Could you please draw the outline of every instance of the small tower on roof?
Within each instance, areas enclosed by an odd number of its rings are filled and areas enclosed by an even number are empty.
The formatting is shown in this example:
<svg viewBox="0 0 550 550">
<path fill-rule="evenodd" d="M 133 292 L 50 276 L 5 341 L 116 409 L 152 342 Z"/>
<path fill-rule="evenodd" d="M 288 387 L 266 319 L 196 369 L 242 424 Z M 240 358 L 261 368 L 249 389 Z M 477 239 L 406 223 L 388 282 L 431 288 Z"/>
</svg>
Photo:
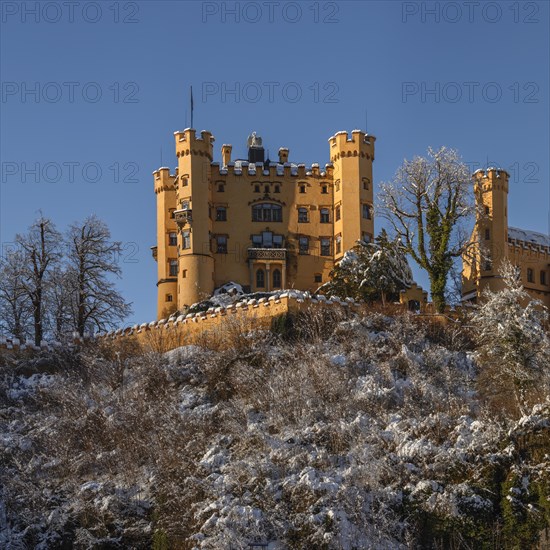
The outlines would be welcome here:
<svg viewBox="0 0 550 550">
<path fill-rule="evenodd" d="M 247 142 L 248 152 L 248 161 L 251 163 L 264 163 L 265 159 L 265 152 L 262 143 L 262 138 L 256 134 L 255 130 L 248 138 Z"/>
</svg>

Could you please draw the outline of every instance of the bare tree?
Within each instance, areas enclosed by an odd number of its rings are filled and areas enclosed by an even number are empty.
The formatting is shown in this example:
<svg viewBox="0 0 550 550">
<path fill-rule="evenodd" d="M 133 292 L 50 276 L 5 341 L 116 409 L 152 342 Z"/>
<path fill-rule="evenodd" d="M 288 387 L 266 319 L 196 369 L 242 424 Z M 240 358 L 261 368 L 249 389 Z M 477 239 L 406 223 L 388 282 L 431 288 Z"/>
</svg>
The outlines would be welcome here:
<svg viewBox="0 0 550 550">
<path fill-rule="evenodd" d="M 7 252 L 0 260 L 0 328 L 8 333 L 21 340 L 25 340 L 29 333 L 29 325 L 32 315 L 31 305 L 23 283 L 23 272 L 24 258 L 22 253 L 16 250 L 12 250 Z"/>
<path fill-rule="evenodd" d="M 448 276 L 453 264 L 454 259 L 460 257 L 471 244 L 463 223 L 474 213 L 475 207 L 468 168 L 461 160 L 457 150 L 442 147 L 438 150 L 428 149 L 428 158 L 416 157 L 410 161 L 406 160 L 398 170 L 392 182 L 382 184 L 380 199 L 382 207 L 382 214 L 391 224 L 403 242 L 407 251 L 421 268 L 427 271 L 430 281 L 432 299 L 438 312 L 444 311 L 446 305 L 445 292 Z"/>
<path fill-rule="evenodd" d="M 128 316 L 131 312 L 131 306 L 124 300 L 107 276 L 112 275 L 120 277 L 121 270 L 118 264 L 118 257 L 121 251 L 121 242 L 111 242 L 110 231 L 106 224 L 93 215 L 80 222 L 70 226 L 66 235 L 67 255 L 67 284 L 70 293 L 73 324 L 76 331 L 82 336 L 85 332 L 102 331 L 114 326 Z"/>
<path fill-rule="evenodd" d="M 51 279 L 56 283 L 48 286 L 47 306 L 48 318 L 51 332 L 56 340 L 62 340 L 72 329 L 71 300 L 72 279 L 67 269 L 62 266 L 57 266 L 52 270 Z"/>
<path fill-rule="evenodd" d="M 22 255 L 22 262 L 21 271 L 23 288 L 31 303 L 32 309 L 35 345 L 39 345 L 43 339 L 45 330 L 45 304 L 48 286 L 51 282 L 50 275 L 51 271 L 59 262 L 61 255 L 59 247 L 62 237 L 51 220 L 40 216 L 31 226 L 26 234 L 16 236 L 16 243 L 21 247 Z"/>
</svg>

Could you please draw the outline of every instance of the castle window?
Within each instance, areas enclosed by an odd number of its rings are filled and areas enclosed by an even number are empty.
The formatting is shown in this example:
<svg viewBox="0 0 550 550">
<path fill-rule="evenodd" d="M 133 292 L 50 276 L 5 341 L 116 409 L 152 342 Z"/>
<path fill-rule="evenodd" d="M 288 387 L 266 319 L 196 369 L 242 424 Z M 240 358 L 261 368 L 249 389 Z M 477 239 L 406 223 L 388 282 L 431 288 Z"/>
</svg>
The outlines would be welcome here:
<svg viewBox="0 0 550 550">
<path fill-rule="evenodd" d="M 282 248 L 283 244 L 283 239 L 282 235 L 273 235 L 273 247 L 276 248 Z"/>
<path fill-rule="evenodd" d="M 482 268 L 486 271 L 490 271 L 492 268 L 492 264 L 491 260 L 486 260 L 484 263 L 484 267 Z"/>
<path fill-rule="evenodd" d="M 218 187 L 218 192 L 225 192 L 225 185 L 223 184 L 219 184 Z"/>
<path fill-rule="evenodd" d="M 270 190 L 270 189 L 268 185 L 267 184 L 264 188 L 264 192 L 265 194 L 269 194 Z"/>
<path fill-rule="evenodd" d="M 364 232 L 362 234 L 362 238 L 363 242 L 368 243 L 372 242 L 372 235 L 368 233 Z"/>
<path fill-rule="evenodd" d="M 252 206 L 252 221 L 272 222 L 282 222 L 282 207 L 279 205 L 265 203 Z"/>
<path fill-rule="evenodd" d="M 335 186 L 335 190 L 338 192 L 340 189 L 340 180 L 338 180 L 337 182 L 336 180 Z"/>
<path fill-rule="evenodd" d="M 181 177 L 182 185 L 183 186 L 188 186 L 188 178 L 183 176 Z"/>
<path fill-rule="evenodd" d="M 339 221 L 341 218 L 341 209 L 340 205 L 337 205 L 335 211 L 335 221 Z"/>
<path fill-rule="evenodd" d="M 363 204 L 362 207 L 362 217 L 365 219 L 371 219 L 371 209 L 369 205 L 367 204 Z"/>
<path fill-rule="evenodd" d="M 281 288 L 281 283 L 282 279 L 281 276 L 281 272 L 278 268 L 273 271 L 273 288 Z"/>
<path fill-rule="evenodd" d="M 170 259 L 169 262 L 169 275 L 172 277 L 177 276 L 178 272 L 178 260 L 176 259 Z"/>
<path fill-rule="evenodd" d="M 487 227 L 485 230 L 485 240 L 489 240 L 490 238 L 490 231 Z"/>
<path fill-rule="evenodd" d="M 321 256 L 330 256 L 331 254 L 331 242 L 330 238 L 321 238 L 320 241 L 320 250 Z"/>
<path fill-rule="evenodd" d="M 540 275 L 540 284 L 543 285 L 547 285 L 546 272 L 547 271 L 541 270 Z"/>
<path fill-rule="evenodd" d="M 187 271 L 185 268 L 182 272 L 182 278 L 187 278 Z"/>
<path fill-rule="evenodd" d="M 177 244 L 177 233 L 175 232 L 170 232 L 169 235 L 169 246 L 176 246 Z"/>
<path fill-rule="evenodd" d="M 322 274 L 318 273 L 314 274 L 314 282 L 317 283 L 321 283 L 322 281 Z"/>
<path fill-rule="evenodd" d="M 335 239 L 336 245 L 336 254 L 340 254 L 341 252 L 341 234 L 338 234 Z"/>
<path fill-rule="evenodd" d="M 329 223 L 330 221 L 330 213 L 328 208 L 321 208 L 320 211 L 320 223 Z"/>
<path fill-rule="evenodd" d="M 303 194 L 304 193 L 306 193 L 306 186 L 304 185 L 300 185 L 299 192 Z"/>
<path fill-rule="evenodd" d="M 328 187 L 325 185 L 324 184 L 321 188 L 321 193 L 323 194 L 327 194 L 328 192 Z"/>
<path fill-rule="evenodd" d="M 259 288 L 264 288 L 265 286 L 265 274 L 263 269 L 258 269 L 256 272 L 256 287 Z"/>
<path fill-rule="evenodd" d="M 182 232 L 182 243 L 183 249 L 187 249 L 191 248 L 190 234 L 190 230 L 187 230 Z"/>
<path fill-rule="evenodd" d="M 485 214 L 488 215 L 490 214 L 490 210 L 489 206 L 485 206 Z"/>
<path fill-rule="evenodd" d="M 173 295 L 171 294 L 166 294 L 165 299 L 166 302 L 173 302 Z"/>
<path fill-rule="evenodd" d="M 363 188 L 364 190 L 368 190 L 370 185 L 370 179 L 368 178 L 363 178 Z"/>
<path fill-rule="evenodd" d="M 223 235 L 218 235 L 216 238 L 216 250 L 218 254 L 227 254 L 227 236 Z"/>
<path fill-rule="evenodd" d="M 309 238 L 306 236 L 302 236 L 300 237 L 299 238 L 299 253 L 302 254 L 309 254 Z"/>
<path fill-rule="evenodd" d="M 307 208 L 303 208 L 303 207 L 298 209 L 298 222 L 301 223 L 307 223 L 308 221 L 308 212 Z"/>
<path fill-rule="evenodd" d="M 527 282 L 532 283 L 534 282 L 534 274 L 533 269 L 529 268 L 527 270 Z"/>
<path fill-rule="evenodd" d="M 176 218 L 175 217 L 175 209 L 169 209 L 169 217 L 172 219 Z"/>
<path fill-rule="evenodd" d="M 217 207 L 216 210 L 216 221 L 227 221 L 227 209 L 224 207 Z"/>
<path fill-rule="evenodd" d="M 280 193 L 280 187 L 279 185 L 275 185 L 274 190 L 275 193 Z"/>
<path fill-rule="evenodd" d="M 260 191 L 260 187 L 259 185 L 255 185 L 254 188 L 254 192 L 259 193 Z"/>
</svg>

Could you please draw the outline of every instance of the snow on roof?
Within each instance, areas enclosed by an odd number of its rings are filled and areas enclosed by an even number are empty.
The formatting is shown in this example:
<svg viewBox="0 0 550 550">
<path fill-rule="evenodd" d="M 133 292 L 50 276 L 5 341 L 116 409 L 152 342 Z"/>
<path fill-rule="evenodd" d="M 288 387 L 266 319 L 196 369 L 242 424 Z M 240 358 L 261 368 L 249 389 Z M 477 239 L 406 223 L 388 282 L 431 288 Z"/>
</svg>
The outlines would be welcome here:
<svg viewBox="0 0 550 550">
<path fill-rule="evenodd" d="M 528 230 L 518 229 L 520 228 L 508 227 L 508 238 L 512 239 L 531 243 L 543 246 L 550 246 L 550 236 L 545 234 L 532 231 Z"/>
</svg>

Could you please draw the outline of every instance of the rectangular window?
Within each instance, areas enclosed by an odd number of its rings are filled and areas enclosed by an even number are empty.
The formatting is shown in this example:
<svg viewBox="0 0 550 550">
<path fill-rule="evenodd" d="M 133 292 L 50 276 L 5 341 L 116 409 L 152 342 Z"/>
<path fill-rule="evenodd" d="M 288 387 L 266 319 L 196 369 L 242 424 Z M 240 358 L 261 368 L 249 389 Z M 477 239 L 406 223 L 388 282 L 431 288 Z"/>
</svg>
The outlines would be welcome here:
<svg viewBox="0 0 550 550">
<path fill-rule="evenodd" d="M 173 302 L 173 295 L 171 294 L 166 294 L 165 299 L 166 302 Z"/>
<path fill-rule="evenodd" d="M 169 260 L 169 275 L 172 277 L 177 276 L 178 272 L 178 260 L 176 259 L 173 259 Z"/>
<path fill-rule="evenodd" d="M 341 234 L 340 234 L 338 235 L 337 235 L 335 240 L 336 242 L 336 254 L 340 254 L 342 250 L 341 239 Z"/>
<path fill-rule="evenodd" d="M 363 204 L 362 207 L 362 217 L 365 219 L 371 219 L 371 210 L 370 205 L 366 204 Z"/>
<path fill-rule="evenodd" d="M 330 256 L 331 254 L 331 242 L 330 238 L 321 238 L 320 241 L 320 249 L 321 256 Z"/>
<path fill-rule="evenodd" d="M 217 207 L 216 210 L 216 221 L 227 221 L 227 211 L 225 207 Z"/>
<path fill-rule="evenodd" d="M 252 235 L 252 242 L 254 247 L 262 247 L 262 236 L 260 235 Z"/>
<path fill-rule="evenodd" d="M 542 270 L 540 273 L 540 283 L 543 285 L 547 285 L 546 272 L 547 271 Z"/>
<path fill-rule="evenodd" d="M 175 232 L 170 232 L 169 235 L 169 245 L 172 246 L 176 246 L 177 244 L 177 233 Z"/>
<path fill-rule="evenodd" d="M 217 249 L 217 253 L 220 254 L 227 254 L 227 236 L 223 235 L 220 235 L 216 237 Z"/>
<path fill-rule="evenodd" d="M 487 227 L 487 229 L 485 229 L 485 240 L 489 240 L 490 238 L 490 231 Z"/>
<path fill-rule="evenodd" d="M 363 188 L 364 190 L 368 190 L 369 188 L 370 182 L 369 178 L 363 178 Z"/>
<path fill-rule="evenodd" d="M 190 234 L 190 232 L 191 231 L 187 230 L 182 232 L 182 243 L 183 249 L 190 249 L 191 247 Z"/>
<path fill-rule="evenodd" d="M 174 219 L 175 217 L 175 209 L 169 209 L 169 215 L 171 219 Z"/>
<path fill-rule="evenodd" d="M 273 247 L 276 248 L 282 248 L 283 246 L 283 239 L 282 235 L 274 235 L 273 238 Z"/>
<path fill-rule="evenodd" d="M 372 235 L 364 232 L 363 234 L 362 232 L 362 239 L 365 243 L 369 243 L 372 242 Z"/>
<path fill-rule="evenodd" d="M 320 223 L 329 223 L 330 221 L 330 213 L 328 208 L 321 208 L 320 211 Z"/>
<path fill-rule="evenodd" d="M 319 283 L 323 282 L 322 281 L 322 275 L 318 273 L 314 275 L 314 282 Z"/>
<path fill-rule="evenodd" d="M 302 254 L 309 254 L 309 239 L 308 237 L 302 236 L 303 237 L 299 237 L 299 253 Z"/>
<path fill-rule="evenodd" d="M 308 210 L 305 208 L 299 208 L 298 211 L 298 222 L 301 223 L 307 223 L 308 221 Z"/>
<path fill-rule="evenodd" d="M 527 270 L 527 282 L 533 283 L 534 281 L 534 274 L 533 269 L 529 268 Z"/>
<path fill-rule="evenodd" d="M 341 209 L 340 205 L 337 205 L 335 211 L 335 221 L 339 221 L 341 218 Z"/>
</svg>

